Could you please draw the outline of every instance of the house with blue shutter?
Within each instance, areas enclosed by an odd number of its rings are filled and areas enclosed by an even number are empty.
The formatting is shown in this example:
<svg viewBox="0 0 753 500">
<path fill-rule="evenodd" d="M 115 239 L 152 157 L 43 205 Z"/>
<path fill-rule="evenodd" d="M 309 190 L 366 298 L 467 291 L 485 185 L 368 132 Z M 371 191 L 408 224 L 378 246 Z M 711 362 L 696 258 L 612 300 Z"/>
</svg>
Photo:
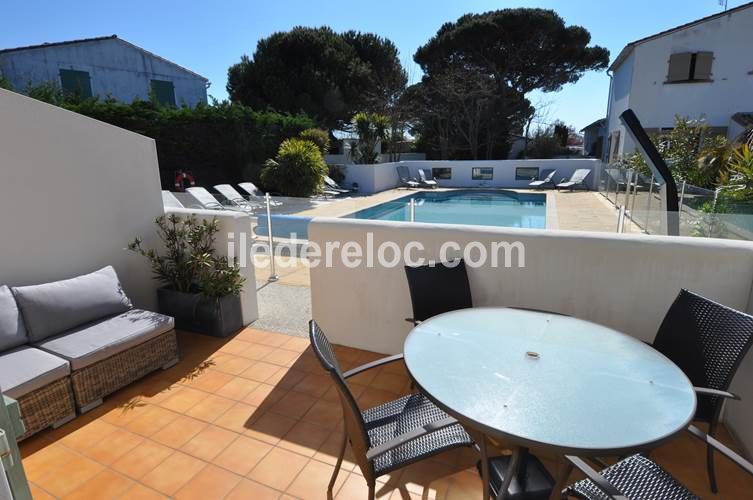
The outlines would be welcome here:
<svg viewBox="0 0 753 500">
<path fill-rule="evenodd" d="M 58 86 L 66 93 L 85 98 L 95 96 L 102 98 L 109 97 L 122 102 L 130 103 L 135 99 L 148 100 L 152 94 L 162 104 L 175 106 L 186 105 L 193 106 L 207 102 L 208 79 L 184 67 L 120 38 L 116 35 L 75 40 L 12 48 L 0 49 L 0 74 L 9 80 L 15 90 L 22 92 L 28 87 L 50 82 Z"/>
</svg>

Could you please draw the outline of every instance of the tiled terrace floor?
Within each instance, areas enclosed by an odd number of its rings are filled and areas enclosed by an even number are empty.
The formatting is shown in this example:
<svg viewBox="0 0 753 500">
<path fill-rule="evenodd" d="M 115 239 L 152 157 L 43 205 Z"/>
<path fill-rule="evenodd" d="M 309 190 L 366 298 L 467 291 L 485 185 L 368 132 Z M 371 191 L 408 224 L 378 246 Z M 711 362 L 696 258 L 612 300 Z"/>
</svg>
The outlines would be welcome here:
<svg viewBox="0 0 753 500">
<path fill-rule="evenodd" d="M 308 347 L 308 340 L 248 328 L 229 341 L 180 332 L 182 361 L 171 369 L 155 373 L 108 398 L 104 405 L 56 430 L 44 432 L 22 443 L 24 464 L 35 498 L 190 498 L 213 499 L 324 498 L 342 431 L 339 404 L 333 388 Z M 377 489 L 377 498 L 480 499 L 480 481 L 472 466 L 474 458 L 468 451 L 445 454 L 382 479 Z M 707 496 L 702 445 L 683 436 L 656 451 L 653 456 L 702 496 Z M 407 392 L 410 382 L 402 364 L 394 364 L 354 377 L 351 387 L 363 407 L 370 407 Z M 719 465 L 721 492 L 716 498 L 746 498 L 753 489 L 753 482 L 720 458 Z M 366 484 L 352 463 L 346 461 L 337 485 L 337 499 L 365 499 Z M 349 348 L 336 349 L 345 370 L 376 358 L 376 354 Z"/>
</svg>

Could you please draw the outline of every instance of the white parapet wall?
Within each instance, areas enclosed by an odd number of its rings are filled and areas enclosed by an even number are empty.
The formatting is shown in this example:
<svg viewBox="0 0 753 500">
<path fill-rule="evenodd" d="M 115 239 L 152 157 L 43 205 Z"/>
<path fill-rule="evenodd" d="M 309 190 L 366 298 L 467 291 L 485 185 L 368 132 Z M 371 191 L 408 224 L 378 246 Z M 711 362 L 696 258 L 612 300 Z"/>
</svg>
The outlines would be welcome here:
<svg viewBox="0 0 753 500">
<path fill-rule="evenodd" d="M 317 218 L 309 225 L 309 240 L 324 249 L 328 242 L 353 242 L 377 250 L 382 243 L 392 241 L 402 248 L 413 240 L 423 245 L 424 252 L 414 252 L 413 257 L 439 260 L 441 245 L 450 240 L 464 247 L 474 241 L 490 249 L 495 242 L 522 243 L 524 250 L 524 267 L 469 267 L 469 279 L 475 306 L 517 306 L 560 312 L 606 325 L 645 341 L 653 339 L 666 312 L 681 288 L 688 289 L 739 310 L 751 311 L 751 286 L 753 282 L 753 243 L 727 240 L 545 230 L 535 230 L 322 218 Z M 330 268 L 323 265 L 311 268 L 312 316 L 335 343 L 388 354 L 401 352 L 404 340 L 413 326 L 404 319 L 412 316 L 411 302 L 402 262 L 397 267 L 382 267 L 376 258 L 372 267 L 364 265 L 349 268 L 342 260 L 340 250 L 335 248 Z M 725 418 L 749 451 L 753 451 L 753 392 L 753 353 L 748 354 L 733 384 L 733 390 L 742 396 L 743 402 L 729 403 Z M 513 253 L 512 263 L 518 265 L 517 254 Z"/>
<path fill-rule="evenodd" d="M 142 258 L 128 252 L 125 247 L 138 235 L 154 234 L 154 219 L 163 213 L 156 150 L 154 140 L 102 122 L 0 88 L 0 167 L 2 174 L 0 185 L 0 284 L 27 285 L 68 278 L 110 265 L 115 268 L 127 293 L 140 308 L 156 309 L 156 287 L 147 264 Z"/>
<path fill-rule="evenodd" d="M 345 179 L 343 184 L 350 188 L 354 182 L 358 183 L 359 191 L 368 194 L 378 192 L 399 186 L 399 180 L 396 169 L 397 165 L 407 167 L 412 177 L 418 178 L 418 170 L 423 169 L 427 176 L 431 176 L 434 169 L 442 169 L 451 176 L 449 179 L 437 178 L 440 187 L 459 188 L 527 188 L 531 180 L 531 173 L 535 172 L 541 179 L 556 169 L 553 179 L 557 182 L 568 178 L 578 169 L 588 169 L 592 172 L 586 180 L 588 187 L 595 190 L 601 166 L 599 159 L 578 159 L 516 160 L 464 160 L 460 161 L 444 160 L 405 161 L 370 165 L 351 164 L 344 166 Z M 434 173 L 439 177 L 439 170 Z"/>
</svg>

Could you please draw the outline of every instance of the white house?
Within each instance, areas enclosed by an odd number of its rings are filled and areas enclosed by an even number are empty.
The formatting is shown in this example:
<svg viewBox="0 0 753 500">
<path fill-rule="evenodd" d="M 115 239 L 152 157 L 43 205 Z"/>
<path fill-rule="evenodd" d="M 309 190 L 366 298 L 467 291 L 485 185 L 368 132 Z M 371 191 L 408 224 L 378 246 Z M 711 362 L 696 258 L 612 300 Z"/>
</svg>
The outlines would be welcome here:
<svg viewBox="0 0 753 500">
<path fill-rule="evenodd" d="M 619 115 L 628 108 L 632 109 L 649 133 L 672 128 L 677 115 L 697 119 L 703 118 L 718 133 L 734 138 L 744 130 L 740 122 L 753 108 L 753 2 L 691 22 L 633 42 L 624 47 L 609 68 L 611 80 L 607 113 L 607 132 L 604 148 L 604 159 L 612 160 L 635 149 L 633 142 L 619 120 Z"/>
<path fill-rule="evenodd" d="M 107 97 L 129 103 L 135 99 L 148 100 L 152 94 L 161 104 L 194 106 L 199 103 L 207 103 L 207 78 L 120 38 L 115 35 L 102 37 L 74 40 L 0 50 L 0 74 L 10 81 L 16 91 L 21 92 L 30 85 L 53 83 L 66 92 L 86 98 L 94 96 Z"/>
</svg>

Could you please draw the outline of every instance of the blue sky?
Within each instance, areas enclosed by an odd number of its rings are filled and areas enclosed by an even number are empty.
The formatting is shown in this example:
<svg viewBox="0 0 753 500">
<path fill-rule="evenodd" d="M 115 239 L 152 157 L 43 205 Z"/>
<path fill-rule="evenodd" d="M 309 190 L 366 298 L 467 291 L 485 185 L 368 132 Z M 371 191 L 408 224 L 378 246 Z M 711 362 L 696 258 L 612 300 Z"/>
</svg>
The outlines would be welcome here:
<svg viewBox="0 0 753 500">
<path fill-rule="evenodd" d="M 211 2 L 160 0 L 130 0 L 126 2 L 74 1 L 63 4 L 56 0 L 12 2 L 3 9 L 3 20 L 0 32 L 0 48 L 114 34 L 187 67 L 209 78 L 212 83 L 209 94 L 220 99 L 228 97 L 225 90 L 227 68 L 245 53 L 251 55 L 258 40 L 276 31 L 285 30 L 297 25 L 313 26 L 328 25 L 338 31 L 353 29 L 377 33 L 394 41 L 412 81 L 420 80 L 421 70 L 411 61 L 414 51 L 433 35 L 442 24 L 469 12 L 479 12 L 508 7 L 539 7 L 555 9 L 569 24 L 580 24 L 592 33 L 592 42 L 609 48 L 613 60 L 625 43 L 722 10 L 717 0 L 632 0 L 619 2 L 610 0 L 462 0 L 384 0 L 377 2 L 330 0 L 258 0 Z M 587 74 L 578 82 L 556 93 L 529 95 L 533 102 L 547 103 L 545 120 L 560 119 L 579 128 L 605 115 L 609 80 L 605 72 Z M 729 0 L 729 7 L 740 5 L 745 0 Z"/>
</svg>

